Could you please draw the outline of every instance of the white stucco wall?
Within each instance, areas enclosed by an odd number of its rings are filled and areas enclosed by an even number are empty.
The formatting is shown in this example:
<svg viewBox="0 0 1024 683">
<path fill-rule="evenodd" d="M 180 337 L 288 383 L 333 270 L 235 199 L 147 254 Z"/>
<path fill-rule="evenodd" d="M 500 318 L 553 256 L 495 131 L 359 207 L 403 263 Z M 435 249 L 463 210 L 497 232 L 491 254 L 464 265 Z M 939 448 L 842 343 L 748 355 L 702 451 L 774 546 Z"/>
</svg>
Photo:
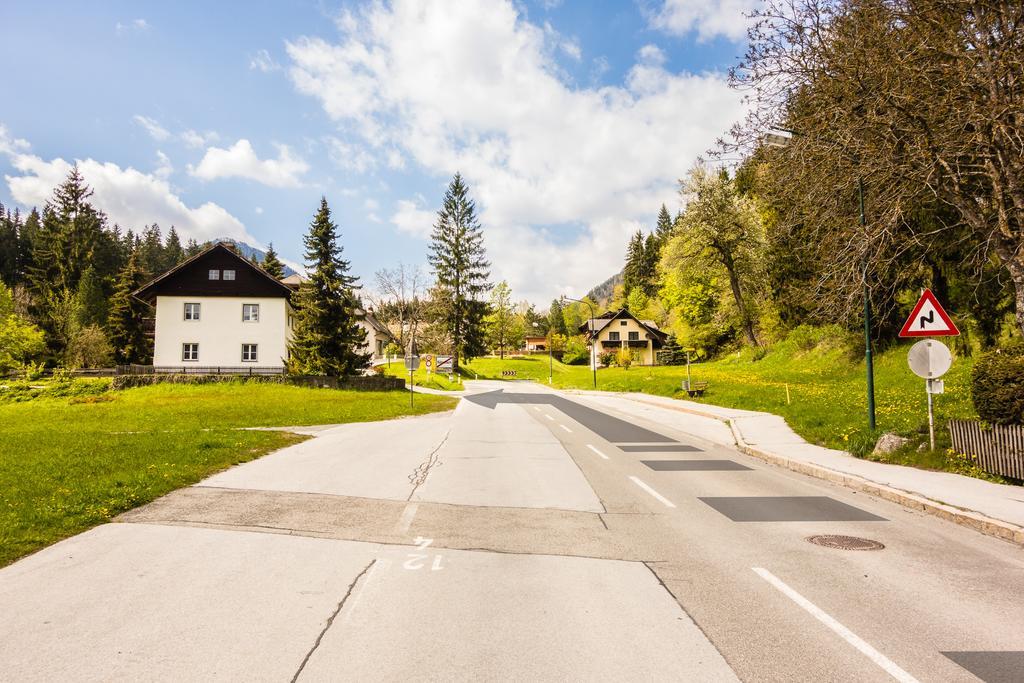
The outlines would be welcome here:
<svg viewBox="0 0 1024 683">
<path fill-rule="evenodd" d="M 285 298 L 184 297 L 158 296 L 156 304 L 154 366 L 247 367 L 282 367 L 287 356 L 287 344 L 290 334 L 288 323 L 289 306 Z M 242 304 L 260 304 L 259 322 L 242 322 Z M 183 343 L 199 343 L 199 357 L 198 361 L 182 361 L 182 347 Z M 200 321 L 184 320 L 184 306 L 185 302 L 201 304 Z M 254 362 L 242 362 L 242 343 L 258 345 L 258 360 Z"/>
</svg>

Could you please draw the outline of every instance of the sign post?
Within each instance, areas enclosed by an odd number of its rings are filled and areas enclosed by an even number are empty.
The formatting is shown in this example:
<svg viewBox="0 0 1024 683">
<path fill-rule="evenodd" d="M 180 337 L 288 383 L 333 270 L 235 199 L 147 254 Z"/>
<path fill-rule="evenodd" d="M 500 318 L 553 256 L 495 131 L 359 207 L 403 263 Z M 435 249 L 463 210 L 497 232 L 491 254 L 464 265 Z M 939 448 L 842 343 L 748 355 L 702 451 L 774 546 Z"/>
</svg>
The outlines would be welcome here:
<svg viewBox="0 0 1024 683">
<path fill-rule="evenodd" d="M 912 372 L 926 380 L 926 389 L 928 401 L 928 417 L 930 444 L 931 450 L 935 450 L 934 414 L 934 395 L 944 393 L 944 383 L 939 378 L 951 368 L 952 356 L 946 345 L 934 339 L 925 339 L 914 344 L 908 354 L 908 363 Z M 899 337 L 922 337 L 959 336 L 959 330 L 933 294 L 929 289 L 925 289 L 900 332 Z"/>
<path fill-rule="evenodd" d="M 413 407 L 414 401 L 414 371 L 419 368 L 420 360 L 418 355 L 405 356 L 405 364 L 409 372 L 410 407 Z"/>
</svg>

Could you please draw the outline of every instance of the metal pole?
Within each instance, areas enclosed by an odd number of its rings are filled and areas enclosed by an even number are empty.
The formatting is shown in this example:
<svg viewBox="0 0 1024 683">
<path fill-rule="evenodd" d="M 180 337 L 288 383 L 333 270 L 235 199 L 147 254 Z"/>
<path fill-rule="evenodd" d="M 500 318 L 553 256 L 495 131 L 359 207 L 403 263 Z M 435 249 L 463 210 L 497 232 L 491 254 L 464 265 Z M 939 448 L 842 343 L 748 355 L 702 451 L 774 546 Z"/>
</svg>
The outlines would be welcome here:
<svg viewBox="0 0 1024 683">
<path fill-rule="evenodd" d="M 876 427 L 876 418 L 874 386 L 873 358 L 871 340 L 871 319 L 870 296 L 867 277 L 867 257 L 865 257 L 863 269 L 864 325 L 867 399 L 867 406 L 869 429 L 873 431 Z M 863 177 L 858 177 L 858 189 L 860 224 L 867 236 L 864 198 Z"/>
<path fill-rule="evenodd" d="M 934 425 L 932 384 L 933 380 L 930 378 L 926 380 L 926 389 L 928 397 L 928 421 L 929 425 L 930 447 L 933 452 L 935 449 L 935 438 Z"/>
<path fill-rule="evenodd" d="M 553 351 L 552 347 L 553 337 L 550 327 L 549 326 L 548 339 L 549 361 L 549 385 L 553 385 Z"/>
<path fill-rule="evenodd" d="M 596 371 L 597 367 L 596 344 L 596 334 L 594 322 L 594 311 L 593 306 L 588 303 L 591 313 L 591 319 L 590 323 L 591 333 L 591 358 L 593 377 L 593 381 L 594 389 L 597 390 L 597 376 Z"/>
<path fill-rule="evenodd" d="M 410 408 L 413 408 L 414 404 L 414 376 L 413 361 L 415 349 L 415 330 L 414 327 L 411 334 L 409 355 L 410 391 Z"/>
</svg>

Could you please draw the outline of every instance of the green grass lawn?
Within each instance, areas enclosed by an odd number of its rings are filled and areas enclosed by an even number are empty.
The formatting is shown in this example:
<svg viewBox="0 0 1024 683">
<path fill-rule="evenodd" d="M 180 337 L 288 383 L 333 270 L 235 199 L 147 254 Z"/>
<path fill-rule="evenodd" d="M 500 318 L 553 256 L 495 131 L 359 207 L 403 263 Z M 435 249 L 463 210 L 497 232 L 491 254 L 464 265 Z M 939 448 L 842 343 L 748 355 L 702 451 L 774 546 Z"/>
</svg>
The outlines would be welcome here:
<svg viewBox="0 0 1024 683">
<path fill-rule="evenodd" d="M 458 375 L 452 381 L 448 381 L 448 375 L 434 372 L 428 374 L 422 364 L 420 368 L 413 373 L 416 387 L 424 387 L 446 391 L 457 391 L 465 389 Z M 408 385 L 409 373 L 403 363 L 402 358 L 392 362 L 390 366 L 385 365 L 385 374 L 403 378 Z"/>
<path fill-rule="evenodd" d="M 189 485 L 217 471 L 302 440 L 301 436 L 280 432 L 238 430 L 242 427 L 309 425 L 381 420 L 453 408 L 454 398 L 420 395 L 411 411 L 406 392 L 363 392 L 311 389 L 281 384 L 233 384 L 161 385 L 75 398 L 40 398 L 18 403 L 0 401 L 0 566 L 54 542 L 108 520 L 119 513 L 152 500 L 176 488 Z"/>
<path fill-rule="evenodd" d="M 923 380 L 912 374 L 905 361 L 909 343 L 902 343 L 875 357 L 875 376 L 877 429 L 872 433 L 867 429 L 864 362 L 850 359 L 846 351 L 822 345 L 807 351 L 788 343 L 781 343 L 757 361 L 749 350 L 711 362 L 692 364 L 691 379 L 710 383 L 705 397 L 693 400 L 721 406 L 764 411 L 783 416 L 796 432 L 810 442 L 867 456 L 881 432 L 892 431 L 915 438 L 913 445 L 889 456 L 887 461 L 930 469 L 950 470 L 980 476 L 980 471 L 945 451 L 950 439 L 943 426 L 947 418 L 977 418 L 970 397 L 971 358 L 958 357 L 945 379 L 945 393 L 935 397 L 938 451 L 930 452 L 915 451 L 927 433 L 927 401 Z M 687 372 L 683 366 L 598 369 L 597 376 L 599 390 L 640 392 L 690 400 L 680 389 Z M 502 379 L 502 370 L 516 370 L 516 378 L 548 383 L 549 367 L 547 356 L 507 359 L 477 358 L 463 368 L 466 378 Z M 593 389 L 592 373 L 587 366 L 570 366 L 554 362 L 553 385 L 559 388 Z"/>
</svg>

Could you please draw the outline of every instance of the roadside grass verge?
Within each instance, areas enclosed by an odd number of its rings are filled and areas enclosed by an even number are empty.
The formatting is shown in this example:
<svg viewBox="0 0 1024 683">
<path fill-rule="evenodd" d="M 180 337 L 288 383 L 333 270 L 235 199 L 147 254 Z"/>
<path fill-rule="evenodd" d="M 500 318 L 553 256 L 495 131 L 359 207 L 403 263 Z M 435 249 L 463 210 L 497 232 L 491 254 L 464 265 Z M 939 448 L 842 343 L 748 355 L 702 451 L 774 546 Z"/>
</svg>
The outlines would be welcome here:
<svg viewBox="0 0 1024 683">
<path fill-rule="evenodd" d="M 162 385 L 69 398 L 38 398 L 21 402 L 0 402 L 0 567 L 56 541 L 107 521 L 119 513 L 148 502 L 179 487 L 190 485 L 220 470 L 303 440 L 302 436 L 283 432 L 243 430 L 239 428 L 326 424 L 382 420 L 449 409 L 456 404 L 453 398 L 421 395 L 411 410 L 405 392 L 364 392 L 311 389 L 287 385 L 230 383 L 203 385 Z"/>
<path fill-rule="evenodd" d="M 449 381 L 446 373 L 441 374 L 434 372 L 428 374 L 422 364 L 420 368 L 413 373 L 416 387 L 425 387 L 445 391 L 459 391 L 464 389 L 459 376 L 455 376 L 453 381 Z M 405 368 L 403 361 L 401 359 L 392 362 L 390 366 L 385 365 L 385 374 L 402 378 L 408 385 L 409 379 L 409 371 Z"/>
<path fill-rule="evenodd" d="M 680 389 L 686 376 L 686 366 L 599 368 L 597 378 L 599 390 L 637 392 L 697 401 L 720 406 L 769 412 L 784 417 L 792 428 L 807 441 L 867 457 L 882 432 L 895 432 L 913 439 L 908 447 L 879 460 L 923 468 L 955 472 L 1001 481 L 985 474 L 948 450 L 950 443 L 945 424 L 948 419 L 977 419 L 970 397 L 971 357 L 957 357 L 945 379 L 945 393 L 935 397 L 937 450 L 917 451 L 918 445 L 927 442 L 927 400 L 923 380 L 912 374 L 905 361 L 909 343 L 901 343 L 875 357 L 876 431 L 867 429 L 865 366 L 863 360 L 851 360 L 847 350 L 822 342 L 808 349 L 783 341 L 758 360 L 750 349 L 714 361 L 691 364 L 691 380 L 710 383 L 704 398 L 691 399 Z M 548 384 L 548 359 L 545 355 L 508 359 L 476 358 L 464 367 L 465 378 L 503 379 L 502 370 L 516 370 L 516 379 L 528 379 Z M 590 367 L 566 365 L 554 362 L 553 387 L 568 389 L 593 389 L 593 381 Z"/>
</svg>

